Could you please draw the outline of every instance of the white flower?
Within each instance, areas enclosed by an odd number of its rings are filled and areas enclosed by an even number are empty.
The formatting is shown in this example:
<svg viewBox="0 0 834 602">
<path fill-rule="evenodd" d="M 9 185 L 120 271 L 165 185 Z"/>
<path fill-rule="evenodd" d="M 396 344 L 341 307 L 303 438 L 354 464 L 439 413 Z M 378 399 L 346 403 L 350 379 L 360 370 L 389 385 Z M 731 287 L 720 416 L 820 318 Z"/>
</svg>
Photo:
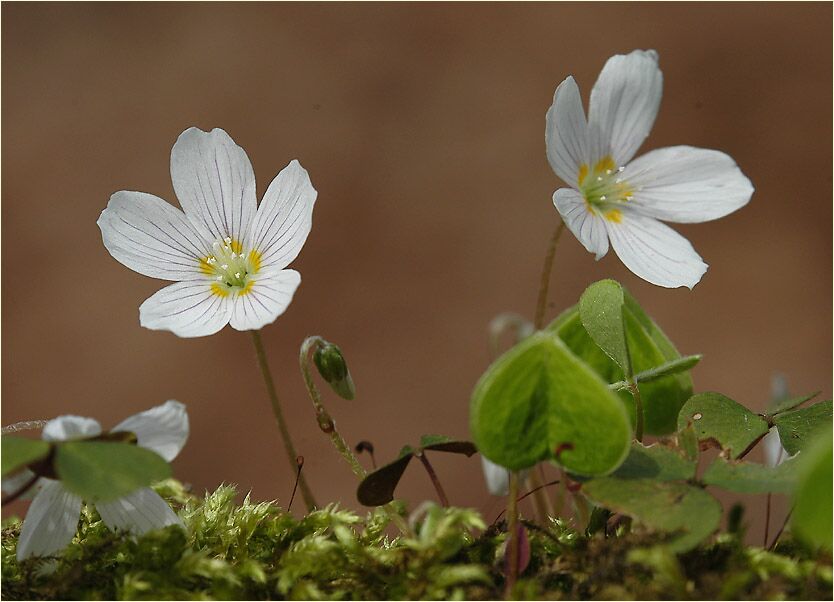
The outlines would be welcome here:
<svg viewBox="0 0 834 602">
<path fill-rule="evenodd" d="M 509 492 L 509 486 L 510 470 L 491 461 L 481 454 L 482 467 L 487 488 L 490 494 L 497 496 L 506 496 Z M 519 480 L 524 481 L 529 473 L 528 469 L 519 472 Z"/>
<path fill-rule="evenodd" d="M 492 462 L 482 455 L 481 458 L 484 477 L 489 493 L 498 496 L 504 496 L 508 494 L 509 488 L 509 481 L 510 471 L 503 467 Z"/>
<path fill-rule="evenodd" d="M 237 330 L 256 330 L 273 321 L 287 309 L 301 280 L 298 271 L 284 269 L 299 253 L 311 229 L 313 207 L 317 195 L 307 173 L 295 159 L 275 177 L 257 207 L 255 176 L 247 154 L 221 128 L 206 132 L 191 127 L 180 135 L 171 152 L 171 177 L 182 211 L 155 196 L 146 193 L 123 191 L 114 194 L 98 220 L 105 246 L 114 258 L 128 267 L 146 276 L 175 281 L 146 300 L 140 307 L 140 324 L 148 329 L 169 330 L 184 338 L 211 335 L 229 324 Z"/>
<path fill-rule="evenodd" d="M 70 543 L 75 533 L 81 509 L 82 499 L 65 488 L 59 480 L 41 477 L 36 484 L 38 491 L 33 500 L 23 524 L 17 547 L 17 561 L 31 557 L 53 555 Z M 111 432 L 130 432 L 136 435 L 138 445 L 155 452 L 168 461 L 173 460 L 185 444 L 189 431 L 188 417 L 184 405 L 174 400 L 130 417 L 114 427 Z M 138 535 L 173 524 L 183 526 L 182 521 L 159 495 L 147 486 L 116 500 L 96 503 L 96 507 L 104 523 L 112 530 L 128 531 Z M 94 437 L 102 433 L 98 422 L 90 418 L 67 415 L 50 420 L 43 429 L 42 438 L 47 441 L 64 441 Z M 27 469 L 20 475 L 14 475 L 15 482 L 21 483 L 29 480 L 34 474 Z M 4 480 L 4 490 L 9 490 L 11 483 Z"/>
<path fill-rule="evenodd" d="M 766 466 L 775 467 L 779 465 L 787 459 L 789 455 L 782 445 L 777 428 L 773 427 L 763 439 L 763 449 Z"/>
<path fill-rule="evenodd" d="M 627 268 L 638 276 L 656 285 L 672 288 L 697 284 L 708 267 L 688 241 L 659 220 L 681 223 L 704 222 L 722 217 L 746 205 L 754 191 L 752 185 L 729 156 L 719 151 L 683 146 L 654 150 L 632 161 L 634 155 L 648 134 L 656 118 L 662 94 L 662 76 L 655 51 L 638 51 L 612 57 L 608 60 L 591 92 L 587 122 L 577 85 L 572 76 L 565 79 L 556 89 L 553 103 L 546 116 L 546 143 L 548 160 L 558 176 L 572 187 L 559 189 L 553 195 L 554 204 L 568 227 L 588 251 L 600 259 L 607 253 L 610 243 Z"/>
</svg>

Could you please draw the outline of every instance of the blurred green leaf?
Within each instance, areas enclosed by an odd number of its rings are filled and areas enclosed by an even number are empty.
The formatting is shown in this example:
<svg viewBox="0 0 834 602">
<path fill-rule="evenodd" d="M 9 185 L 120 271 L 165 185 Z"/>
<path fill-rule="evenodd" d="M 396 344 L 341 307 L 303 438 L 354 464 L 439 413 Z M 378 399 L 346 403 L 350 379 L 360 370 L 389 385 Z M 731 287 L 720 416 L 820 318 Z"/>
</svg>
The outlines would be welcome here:
<svg viewBox="0 0 834 602">
<path fill-rule="evenodd" d="M 470 414 L 470 428 L 477 447 L 489 460 L 513 470 L 527 468 L 542 460 L 554 457 L 555 450 L 560 449 L 558 462 L 571 472 L 587 475 L 605 474 L 615 469 L 627 455 L 631 437 L 631 431 L 626 411 L 618 398 L 589 366 L 574 355 L 559 338 L 547 332 L 539 332 L 520 343 L 500 357 L 482 376 L 473 393 Z"/>
<path fill-rule="evenodd" d="M 676 438 L 679 447 L 687 459 L 696 463 L 699 457 L 699 449 L 697 436 L 694 428 L 691 424 L 677 433 Z"/>
<path fill-rule="evenodd" d="M 378 506 L 386 504 L 393 500 L 393 495 L 397 485 L 413 456 L 413 450 L 401 455 L 398 459 L 368 474 L 362 481 L 357 490 L 357 498 L 360 503 L 366 506 Z"/>
<path fill-rule="evenodd" d="M 652 479 L 660 481 L 685 480 L 694 478 L 696 469 L 696 462 L 683 456 L 680 451 L 658 443 L 647 447 L 638 442 L 633 442 L 628 456 L 623 463 L 611 476 L 620 479 Z"/>
<path fill-rule="evenodd" d="M 579 303 L 580 319 L 585 329 L 593 340 L 623 371 L 627 379 L 633 375 L 625 328 L 623 313 L 624 305 L 624 294 L 621 284 L 609 279 L 596 282 L 588 287 L 581 296 Z"/>
<path fill-rule="evenodd" d="M 626 290 L 623 290 L 625 303 L 623 314 L 628 347 L 633 370 L 639 373 L 650 370 L 671 361 L 680 359 L 680 355 L 662 331 L 643 311 Z M 675 431 L 678 411 L 683 404 L 692 394 L 692 381 L 688 370 L 640 384 L 640 390 L 644 408 L 644 429 L 647 434 L 662 435 Z M 578 305 L 565 311 L 548 326 L 546 330 L 558 334 L 572 352 L 597 372 L 606 383 L 615 383 L 625 379 L 625 372 L 597 346 L 582 325 Z M 634 400 L 629 392 L 624 391 L 618 394 L 628 410 L 633 426 L 635 422 Z"/>
<path fill-rule="evenodd" d="M 160 456 L 154 452 L 128 443 L 122 443 L 91 441 L 70 441 L 56 446 L 55 466 L 57 474 L 67 489 L 87 500 L 95 502 L 117 499 L 153 482 L 168 478 L 171 474 L 170 465 Z"/>
<path fill-rule="evenodd" d="M 799 484 L 796 491 L 792 523 L 792 528 L 799 538 L 816 547 L 822 547 L 830 551 L 832 547 L 832 487 L 832 432 L 830 422 L 828 428 L 819 430 L 797 460 L 799 464 Z"/>
<path fill-rule="evenodd" d="M 771 416 L 791 410 L 819 395 L 820 391 L 815 392 L 807 395 L 784 399 L 775 403 L 768 409 L 767 414 Z"/>
<path fill-rule="evenodd" d="M 782 413 L 775 416 L 773 421 L 778 430 L 780 439 L 785 450 L 792 455 L 803 449 L 807 441 L 815 436 L 817 432 L 831 427 L 832 421 L 832 401 L 826 400 L 805 408 Z"/>
<path fill-rule="evenodd" d="M 637 479 L 631 480 L 608 477 L 590 480 L 582 486 L 582 491 L 596 503 L 612 510 L 632 517 L 653 529 L 678 534 L 666 544 L 675 552 L 682 552 L 691 549 L 717 529 L 721 518 L 721 507 L 717 500 L 701 488 L 680 482 L 663 482 L 652 479 Z"/>
<path fill-rule="evenodd" d="M 49 454 L 50 448 L 50 444 L 45 441 L 7 435 L 3 435 L 0 439 L 2 446 L 0 453 L 2 468 L 2 476 L 4 477 L 11 473 L 45 457 Z"/>
<path fill-rule="evenodd" d="M 692 425 L 699 441 L 713 440 L 723 449 L 730 451 L 732 457 L 737 457 L 746 451 L 750 445 L 769 431 L 768 423 L 764 419 L 733 400 L 719 393 L 709 392 L 695 395 L 688 400 L 680 410 L 678 421 L 679 430 L 686 428 L 688 424 Z"/>
<path fill-rule="evenodd" d="M 740 493 L 756 494 L 765 493 L 781 493 L 788 494 L 793 492 L 797 483 L 797 465 L 796 460 L 790 459 L 775 467 L 755 463 L 728 461 L 718 456 L 704 473 L 702 479 L 705 484 L 718 486 L 724 489 Z"/>
</svg>

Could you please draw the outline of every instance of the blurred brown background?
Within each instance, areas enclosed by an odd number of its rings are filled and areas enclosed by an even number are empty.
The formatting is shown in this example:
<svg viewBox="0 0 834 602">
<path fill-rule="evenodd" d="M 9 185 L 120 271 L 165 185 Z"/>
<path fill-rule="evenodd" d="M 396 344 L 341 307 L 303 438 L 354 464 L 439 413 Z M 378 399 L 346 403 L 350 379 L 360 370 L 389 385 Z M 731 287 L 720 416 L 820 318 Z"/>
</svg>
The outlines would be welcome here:
<svg viewBox="0 0 834 602">
<path fill-rule="evenodd" d="M 550 195 L 561 185 L 544 158 L 544 116 L 558 82 L 574 73 L 585 98 L 608 56 L 638 48 L 657 48 L 666 80 L 658 123 L 643 150 L 681 143 L 727 151 L 757 187 L 748 207 L 715 223 L 678 227 L 712 267 L 694 291 L 657 289 L 630 274 L 612 253 L 598 263 L 569 234 L 560 242 L 552 291 L 551 316 L 574 302 L 589 283 L 609 275 L 624 282 L 684 352 L 706 354 L 694 374 L 698 390 L 718 390 L 753 408 L 764 408 L 774 372 L 787 374 L 792 392 L 831 391 L 831 144 L 831 6 L 827 4 L 250 4 L 4 4 L 2 8 L 2 224 L 3 424 L 70 413 L 94 416 L 106 426 L 172 397 L 189 404 L 192 439 L 175 463 L 176 475 L 202 490 L 227 481 L 286 504 L 292 482 L 247 335 L 227 328 L 214 337 L 190 340 L 139 328 L 138 304 L 165 284 L 139 275 L 113 261 L 102 245 L 96 220 L 112 192 L 123 189 L 151 192 L 175 203 L 168 169 L 170 148 L 187 126 L 222 127 L 250 154 L 261 193 L 290 158 L 301 160 L 319 193 L 311 236 L 294 266 L 304 279 L 289 311 L 263 334 L 309 481 L 320 499 L 354 505 L 354 478 L 318 430 L 298 372 L 298 348 L 305 335 L 320 334 L 343 346 L 357 385 L 356 402 L 325 398 L 347 440 L 371 439 L 382 462 L 425 432 L 467 437 L 468 395 L 489 361 L 486 328 L 493 315 L 510 310 L 532 316 L 544 249 L 558 219 Z M 498 512 L 482 483 L 479 460 L 440 455 L 434 462 L 453 502 Z M 417 464 L 406 473 L 401 493 L 414 504 L 434 495 Z M 745 497 L 754 514 L 764 501 Z"/>
</svg>

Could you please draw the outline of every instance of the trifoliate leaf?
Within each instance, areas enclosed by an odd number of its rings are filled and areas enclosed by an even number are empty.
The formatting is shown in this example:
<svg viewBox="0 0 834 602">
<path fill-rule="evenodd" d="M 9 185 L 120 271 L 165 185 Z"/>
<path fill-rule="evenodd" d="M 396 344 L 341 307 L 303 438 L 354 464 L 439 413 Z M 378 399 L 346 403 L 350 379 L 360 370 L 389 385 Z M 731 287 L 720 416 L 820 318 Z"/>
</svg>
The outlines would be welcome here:
<svg viewBox="0 0 834 602">
<path fill-rule="evenodd" d="M 651 320 L 628 293 L 623 289 L 625 304 L 623 314 L 628 347 L 633 370 L 638 373 L 652 369 L 682 357 L 658 326 Z M 692 381 L 688 370 L 640 384 L 640 389 L 644 410 L 644 431 L 649 434 L 661 435 L 675 431 L 678 411 L 683 404 L 692 394 Z M 615 383 L 625 379 L 624 371 L 597 346 L 582 325 L 578 305 L 564 312 L 549 325 L 547 330 L 558 334 L 572 352 L 595 370 L 606 383 Z M 636 424 L 633 398 L 629 392 L 624 391 L 619 394 L 631 417 L 632 425 Z"/>
<path fill-rule="evenodd" d="M 721 507 L 717 500 L 701 488 L 678 482 L 662 482 L 651 479 L 640 479 L 630 480 L 608 477 L 589 481 L 582 486 L 582 491 L 596 503 L 617 512 L 631 516 L 651 528 L 677 535 L 668 542 L 670 549 L 681 552 L 691 549 L 717 529 L 721 518 Z"/>
<path fill-rule="evenodd" d="M 465 455 L 469 457 L 476 453 L 477 449 L 473 443 L 468 441 L 456 440 L 447 436 L 437 435 L 423 435 L 420 440 L 420 448 L 427 450 L 461 454 Z"/>
<path fill-rule="evenodd" d="M 625 329 L 623 313 L 625 300 L 622 286 L 614 280 L 602 280 L 591 285 L 585 290 L 580 299 L 579 306 L 580 318 L 585 329 L 594 341 L 623 371 L 627 379 L 632 376 L 632 368 Z"/>
<path fill-rule="evenodd" d="M 692 424 L 699 441 L 714 440 L 722 449 L 729 450 L 732 457 L 737 457 L 746 451 L 749 446 L 765 434 L 769 429 L 768 424 L 764 419 L 733 400 L 719 393 L 709 392 L 695 395 L 688 400 L 681 409 L 678 418 L 678 426 L 681 430 Z"/>
<path fill-rule="evenodd" d="M 538 332 L 507 352 L 492 365 L 481 378 L 473 393 L 470 409 L 470 425 L 475 443 L 482 454 L 495 463 L 513 470 L 527 469 L 543 459 L 553 458 L 558 448 L 558 462 L 570 471 L 582 475 L 596 475 L 605 474 L 617 468 L 627 454 L 631 438 L 631 430 L 626 412 L 620 400 L 588 365 L 574 355 L 559 338 L 547 332 Z"/>
<path fill-rule="evenodd" d="M 614 478 L 625 479 L 652 479 L 660 481 L 683 480 L 694 478 L 696 469 L 696 462 L 687 458 L 679 451 L 658 443 L 647 447 L 638 442 L 633 442 L 628 456 L 621 466 L 610 476 Z"/>
<path fill-rule="evenodd" d="M 817 391 L 807 395 L 779 400 L 768 408 L 767 414 L 771 416 L 791 410 L 816 397 L 821 392 Z"/>
<path fill-rule="evenodd" d="M 59 444 L 56 449 L 55 464 L 56 472 L 67 489 L 89 501 L 107 501 L 121 497 L 149 484 L 169 477 L 171 473 L 170 465 L 156 453 L 132 444 L 94 441 L 73 441 Z"/>
<path fill-rule="evenodd" d="M 797 483 L 797 463 L 795 459 L 790 459 L 775 467 L 755 463 L 728 461 L 718 456 L 707 469 L 702 478 L 705 484 L 717 486 L 730 491 L 752 494 L 769 493 L 782 493 L 787 494 L 793 492 Z"/>
<path fill-rule="evenodd" d="M 357 490 L 357 498 L 360 503 L 366 506 L 380 506 L 392 501 L 395 489 L 413 456 L 413 451 L 403 454 L 396 460 L 368 474 L 362 481 Z"/>
<path fill-rule="evenodd" d="M 799 538 L 816 547 L 822 547 L 830 551 L 832 547 L 832 461 L 832 432 L 830 422 L 828 427 L 818 431 L 797 460 L 799 464 L 799 482 L 795 496 L 792 528 Z"/>
<path fill-rule="evenodd" d="M 0 441 L 2 444 L 2 478 L 15 471 L 44 458 L 49 454 L 50 448 L 50 444 L 45 441 L 7 435 L 3 435 Z"/>
<path fill-rule="evenodd" d="M 807 441 L 813 438 L 817 433 L 827 428 L 831 428 L 832 420 L 832 400 L 826 400 L 805 408 L 782 413 L 775 416 L 773 421 L 778 430 L 780 439 L 785 450 L 792 455 L 803 449 Z"/>
</svg>

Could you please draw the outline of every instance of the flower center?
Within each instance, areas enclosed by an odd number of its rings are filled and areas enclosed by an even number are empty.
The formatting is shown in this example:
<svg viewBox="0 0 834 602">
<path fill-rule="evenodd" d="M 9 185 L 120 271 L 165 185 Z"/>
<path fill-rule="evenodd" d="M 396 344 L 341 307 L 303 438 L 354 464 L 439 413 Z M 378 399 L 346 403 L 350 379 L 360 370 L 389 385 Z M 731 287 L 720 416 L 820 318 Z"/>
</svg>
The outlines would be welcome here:
<svg viewBox="0 0 834 602">
<path fill-rule="evenodd" d="M 578 174 L 578 188 L 585 200 L 587 209 L 592 214 L 601 214 L 610 221 L 621 222 L 622 216 L 618 206 L 632 200 L 633 189 L 621 176 L 624 167 L 618 167 L 610 156 L 605 156 L 594 165 L 591 171 L 586 164 L 581 165 Z"/>
<path fill-rule="evenodd" d="M 212 248 L 213 254 L 200 260 L 200 266 L 201 272 L 213 278 L 212 291 L 219 296 L 226 296 L 232 293 L 240 295 L 248 293 L 255 281 L 251 278 L 259 271 L 261 254 L 253 249 L 246 253 L 239 241 L 227 237 L 221 241 L 213 243 Z"/>
</svg>

